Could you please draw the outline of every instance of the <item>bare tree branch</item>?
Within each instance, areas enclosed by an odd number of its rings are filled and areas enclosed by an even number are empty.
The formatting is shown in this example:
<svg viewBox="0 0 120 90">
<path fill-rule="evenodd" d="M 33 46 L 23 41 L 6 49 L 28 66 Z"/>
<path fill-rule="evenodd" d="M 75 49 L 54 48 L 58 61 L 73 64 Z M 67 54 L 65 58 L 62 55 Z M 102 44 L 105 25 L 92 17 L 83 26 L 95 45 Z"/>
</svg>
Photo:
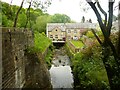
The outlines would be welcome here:
<svg viewBox="0 0 120 90">
<path fill-rule="evenodd" d="M 107 19 L 107 13 L 104 11 L 98 1 L 97 4 L 97 5 L 100 10 L 104 15 L 105 16 L 105 20 L 104 24 L 106 27 Z"/>
<path fill-rule="evenodd" d="M 108 34 L 108 38 L 110 36 L 112 24 L 113 18 L 113 6 L 114 2 L 113 2 L 110 0 L 109 0 L 108 4 L 109 2 L 109 15 L 107 28 L 108 32 L 107 30 Z"/>
<path fill-rule="evenodd" d="M 94 29 L 91 29 L 93 33 L 100 45 L 102 45 L 102 43 L 100 39 L 97 35 Z"/>
<path fill-rule="evenodd" d="M 16 14 L 14 23 L 13 27 L 16 27 L 18 18 L 19 13 L 22 8 L 23 4 L 25 0 L 22 0 L 22 1 L 21 5 Z"/>
<path fill-rule="evenodd" d="M 91 7 L 96 15 L 96 16 L 98 20 L 98 24 L 99 22 L 100 27 L 105 38 L 107 38 L 106 35 L 107 37 L 107 32 L 105 30 L 105 25 L 103 24 L 101 16 L 96 7 L 94 3 L 90 0 L 86 0 L 87 2 Z"/>
<path fill-rule="evenodd" d="M 32 0 L 29 2 L 29 7 L 27 9 L 26 14 L 27 18 L 26 23 L 24 28 L 26 28 L 28 23 L 29 21 L 30 23 L 30 9 L 32 4 Z M 31 26 L 31 25 L 30 24 L 30 26 Z"/>
</svg>

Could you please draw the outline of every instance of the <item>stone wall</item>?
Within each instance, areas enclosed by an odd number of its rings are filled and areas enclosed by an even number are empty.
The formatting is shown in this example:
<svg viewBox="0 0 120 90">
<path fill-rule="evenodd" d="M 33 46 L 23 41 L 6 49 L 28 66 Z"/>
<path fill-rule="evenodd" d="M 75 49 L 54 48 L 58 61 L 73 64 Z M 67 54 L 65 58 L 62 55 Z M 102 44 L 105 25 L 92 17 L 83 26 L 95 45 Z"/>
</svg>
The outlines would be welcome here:
<svg viewBox="0 0 120 90">
<path fill-rule="evenodd" d="M 49 73 L 46 67 L 46 65 L 43 58 L 41 54 L 32 54 L 26 53 L 27 47 L 33 47 L 34 43 L 33 33 L 29 30 L 22 29 L 4 28 L 2 28 L 2 88 L 24 88 L 22 87 L 28 88 L 26 87 L 33 88 L 31 87 L 38 88 L 46 88 L 51 86 L 50 82 Z M 45 79 L 47 80 L 44 80 Z M 42 84 L 44 85 L 41 85 Z"/>
</svg>

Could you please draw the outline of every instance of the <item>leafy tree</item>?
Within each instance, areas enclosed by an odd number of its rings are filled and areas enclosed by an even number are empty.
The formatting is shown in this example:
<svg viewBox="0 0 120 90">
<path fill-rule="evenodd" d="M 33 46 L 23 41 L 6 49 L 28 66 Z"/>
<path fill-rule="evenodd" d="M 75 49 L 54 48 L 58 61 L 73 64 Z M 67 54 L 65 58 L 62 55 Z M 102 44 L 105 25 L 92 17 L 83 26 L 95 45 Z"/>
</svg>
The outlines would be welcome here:
<svg viewBox="0 0 120 90">
<path fill-rule="evenodd" d="M 81 22 L 84 23 L 85 21 L 85 17 L 83 15 Z"/>
<path fill-rule="evenodd" d="M 25 27 L 25 21 L 27 21 L 27 19 L 25 13 L 21 13 L 23 14 L 19 14 L 17 26 L 20 27 Z"/>
<path fill-rule="evenodd" d="M 36 23 L 33 27 L 33 29 L 39 31 L 37 32 L 42 32 L 46 33 L 46 26 L 49 21 L 50 23 L 50 16 L 46 15 L 44 15 L 37 17 L 36 22 Z"/>
<path fill-rule="evenodd" d="M 6 18 L 11 18 L 12 16 L 10 11 L 10 7 L 8 3 L 2 3 L 2 13 L 8 17 Z"/>
<path fill-rule="evenodd" d="M 29 17 L 30 19 L 30 9 L 32 5 L 37 8 L 40 7 L 41 9 L 45 9 L 45 11 L 47 7 L 51 4 L 51 0 L 44 1 L 38 0 L 28 0 L 29 6 L 26 13 L 27 19 L 25 27 L 27 26 L 28 21 L 30 21 Z M 18 16 L 20 12 L 21 11 L 25 0 L 22 0 L 21 4 L 18 10 L 17 11 L 15 18 L 13 27 L 16 27 L 18 18 Z M 31 25 L 30 24 L 30 26 L 31 26 Z"/>
<path fill-rule="evenodd" d="M 20 13 L 19 11 L 19 15 L 17 21 L 16 27 L 24 27 L 31 28 L 36 25 L 33 24 L 36 24 L 37 18 L 37 17 L 47 15 L 49 16 L 50 15 L 45 13 L 40 9 L 36 9 L 30 8 L 30 12 L 28 12 L 28 7 L 27 9 L 21 8 Z M 2 22 L 3 20 L 2 25 L 3 26 L 8 27 L 8 26 L 12 27 L 13 25 L 16 14 L 17 10 L 18 12 L 19 6 L 14 5 L 10 5 L 6 3 L 2 2 L 1 2 L 3 6 L 2 7 L 2 12 L 1 13 L 3 17 L 2 18 Z M 9 9 L 11 6 L 11 9 L 9 11 L 11 10 L 11 16 L 7 11 L 9 6 Z M 45 33 L 45 28 L 46 28 L 44 25 L 44 30 L 43 30 Z M 27 18 L 26 16 L 27 14 Z M 40 28 L 40 25 L 39 26 Z"/>
<path fill-rule="evenodd" d="M 89 22 L 92 23 L 92 21 L 93 20 L 89 19 Z"/>
<path fill-rule="evenodd" d="M 51 18 L 51 22 L 54 23 L 70 23 L 71 21 L 70 17 L 64 14 L 54 14 Z"/>
<path fill-rule="evenodd" d="M 27 20 L 26 21 L 25 28 L 26 28 L 28 21 L 30 25 L 31 28 L 30 15 L 30 10 L 31 6 L 34 6 L 34 8 L 40 8 L 42 10 L 46 11 L 47 7 L 51 4 L 51 0 L 44 1 L 38 0 L 28 0 L 29 6 L 26 12 Z"/>
</svg>

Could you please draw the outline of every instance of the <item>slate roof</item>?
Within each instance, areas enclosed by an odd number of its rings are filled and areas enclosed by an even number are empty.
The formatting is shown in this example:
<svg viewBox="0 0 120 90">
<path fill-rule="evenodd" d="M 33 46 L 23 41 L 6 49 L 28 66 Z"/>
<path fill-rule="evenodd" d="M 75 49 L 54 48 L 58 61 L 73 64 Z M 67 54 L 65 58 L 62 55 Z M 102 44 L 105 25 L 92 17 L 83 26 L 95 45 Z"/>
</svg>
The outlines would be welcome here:
<svg viewBox="0 0 120 90">
<path fill-rule="evenodd" d="M 65 27 L 64 23 L 47 23 L 47 30 L 50 31 L 54 29 L 54 28 L 58 28 L 62 30 L 63 31 L 65 31 Z"/>
<path fill-rule="evenodd" d="M 73 28 L 96 28 L 97 24 L 98 23 L 91 23 L 85 22 L 87 23 L 47 23 L 47 30 L 50 31 L 54 29 L 54 28 L 58 28 L 62 30 L 63 31 L 65 31 L 66 28 L 70 28 L 68 29 Z"/>
</svg>

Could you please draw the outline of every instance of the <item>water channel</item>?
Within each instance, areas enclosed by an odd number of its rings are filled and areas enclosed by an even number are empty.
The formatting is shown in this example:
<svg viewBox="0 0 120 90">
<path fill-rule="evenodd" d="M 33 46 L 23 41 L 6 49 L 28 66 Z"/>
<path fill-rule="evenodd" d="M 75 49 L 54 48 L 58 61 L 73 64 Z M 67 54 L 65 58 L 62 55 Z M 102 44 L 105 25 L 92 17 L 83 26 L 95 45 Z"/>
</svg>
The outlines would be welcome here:
<svg viewBox="0 0 120 90">
<path fill-rule="evenodd" d="M 56 88 L 62 88 L 60 89 L 67 88 L 71 88 L 72 90 L 73 86 L 73 82 L 74 84 L 72 72 L 70 65 L 71 63 L 69 58 L 66 53 L 66 52 L 62 46 L 61 48 L 57 49 L 54 50 L 54 54 L 52 62 L 52 66 L 49 71 L 50 72 L 52 87 L 53 85 L 53 89 Z"/>
</svg>

